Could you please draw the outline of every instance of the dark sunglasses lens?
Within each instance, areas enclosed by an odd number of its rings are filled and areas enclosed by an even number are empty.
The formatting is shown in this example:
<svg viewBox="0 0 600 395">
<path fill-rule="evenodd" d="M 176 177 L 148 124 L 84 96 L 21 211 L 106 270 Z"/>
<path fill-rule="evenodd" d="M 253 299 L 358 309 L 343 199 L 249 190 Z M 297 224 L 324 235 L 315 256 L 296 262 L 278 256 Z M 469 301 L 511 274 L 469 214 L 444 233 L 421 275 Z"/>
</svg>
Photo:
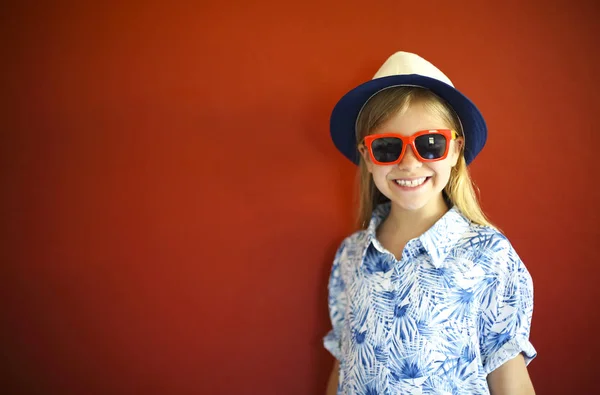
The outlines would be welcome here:
<svg viewBox="0 0 600 395">
<path fill-rule="evenodd" d="M 447 144 L 446 137 L 440 134 L 428 134 L 420 136 L 415 139 L 415 145 L 419 154 L 423 159 L 427 159 L 431 160 L 441 158 L 444 154 L 446 150 Z"/>
<path fill-rule="evenodd" d="M 401 139 L 393 137 L 384 137 L 373 140 L 371 147 L 374 156 L 377 161 L 386 163 L 388 162 L 392 162 L 398 159 L 402 151 L 403 143 Z"/>
</svg>

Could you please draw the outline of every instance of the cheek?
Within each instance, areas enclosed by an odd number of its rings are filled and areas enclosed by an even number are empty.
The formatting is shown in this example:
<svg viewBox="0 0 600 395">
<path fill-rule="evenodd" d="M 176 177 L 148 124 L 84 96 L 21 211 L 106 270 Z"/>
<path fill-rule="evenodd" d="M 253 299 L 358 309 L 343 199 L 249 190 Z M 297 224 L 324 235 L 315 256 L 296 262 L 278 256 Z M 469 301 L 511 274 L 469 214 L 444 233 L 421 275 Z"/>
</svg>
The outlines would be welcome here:
<svg viewBox="0 0 600 395">
<path fill-rule="evenodd" d="M 444 160 L 440 162 L 431 163 L 430 167 L 434 172 L 439 182 L 447 183 L 449 179 L 452 167 L 453 159 L 449 157 Z"/>
<path fill-rule="evenodd" d="M 374 181 L 377 183 L 385 182 L 390 171 L 393 166 L 380 166 L 371 164 L 371 167 L 369 171 L 371 172 Z"/>
</svg>

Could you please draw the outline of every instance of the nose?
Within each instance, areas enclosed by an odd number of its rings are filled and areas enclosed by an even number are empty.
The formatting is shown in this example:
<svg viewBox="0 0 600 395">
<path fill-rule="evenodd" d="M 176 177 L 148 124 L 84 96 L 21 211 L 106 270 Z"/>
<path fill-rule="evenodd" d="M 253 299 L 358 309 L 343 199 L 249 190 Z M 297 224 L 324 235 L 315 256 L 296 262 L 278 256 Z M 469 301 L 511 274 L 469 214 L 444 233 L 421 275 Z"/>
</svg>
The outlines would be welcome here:
<svg viewBox="0 0 600 395">
<path fill-rule="evenodd" d="M 422 162 L 419 161 L 413 150 L 413 146 L 408 146 L 402 159 L 398 164 L 399 169 L 409 172 L 422 166 Z"/>
</svg>

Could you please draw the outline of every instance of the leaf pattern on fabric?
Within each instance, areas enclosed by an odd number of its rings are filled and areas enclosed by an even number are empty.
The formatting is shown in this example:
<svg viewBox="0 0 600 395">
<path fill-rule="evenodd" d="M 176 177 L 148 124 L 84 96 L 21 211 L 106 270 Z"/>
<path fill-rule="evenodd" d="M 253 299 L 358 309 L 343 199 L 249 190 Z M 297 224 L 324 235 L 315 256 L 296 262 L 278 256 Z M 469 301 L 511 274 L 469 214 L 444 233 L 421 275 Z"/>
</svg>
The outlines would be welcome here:
<svg viewBox="0 0 600 395">
<path fill-rule="evenodd" d="M 421 236 L 408 242 L 399 261 L 383 247 L 375 237 L 377 227 L 389 215 L 389 203 L 377 207 L 368 228 L 353 234 L 342 242 L 335 256 L 329 281 L 329 307 L 332 330 L 324 337 L 324 345 L 340 362 L 339 394 L 489 394 L 485 376 L 521 352 L 528 363 L 537 355 L 529 339 L 533 302 L 533 285 L 529 273 L 506 237 L 493 228 L 472 224 L 455 208 L 450 209 L 435 225 Z"/>
</svg>

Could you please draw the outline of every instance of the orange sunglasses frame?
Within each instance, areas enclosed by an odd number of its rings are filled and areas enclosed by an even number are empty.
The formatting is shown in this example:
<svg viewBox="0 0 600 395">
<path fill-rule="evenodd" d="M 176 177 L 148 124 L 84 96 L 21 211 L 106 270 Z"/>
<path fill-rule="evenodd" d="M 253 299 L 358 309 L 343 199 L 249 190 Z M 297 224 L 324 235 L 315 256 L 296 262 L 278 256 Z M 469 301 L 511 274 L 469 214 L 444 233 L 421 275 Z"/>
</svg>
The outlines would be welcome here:
<svg viewBox="0 0 600 395">
<path fill-rule="evenodd" d="M 434 134 L 443 135 L 448 141 L 455 140 L 458 136 L 456 131 L 448 129 L 435 129 L 431 130 L 418 131 L 410 136 L 405 136 L 395 133 L 385 133 L 369 135 L 363 139 L 364 143 L 363 144 L 367 147 L 370 157 L 374 164 L 381 165 L 393 165 L 401 162 L 406 152 L 407 146 L 411 147 L 416 157 L 422 162 L 433 162 L 442 160 L 446 158 L 448 154 L 450 145 L 449 142 L 446 146 L 446 149 L 444 153 L 440 158 L 428 159 L 421 157 L 414 143 L 416 138 L 425 135 Z M 372 149 L 372 142 L 380 138 L 385 138 L 390 137 L 399 138 L 403 143 L 402 150 L 397 160 L 390 162 L 381 162 L 375 159 Z"/>
</svg>

